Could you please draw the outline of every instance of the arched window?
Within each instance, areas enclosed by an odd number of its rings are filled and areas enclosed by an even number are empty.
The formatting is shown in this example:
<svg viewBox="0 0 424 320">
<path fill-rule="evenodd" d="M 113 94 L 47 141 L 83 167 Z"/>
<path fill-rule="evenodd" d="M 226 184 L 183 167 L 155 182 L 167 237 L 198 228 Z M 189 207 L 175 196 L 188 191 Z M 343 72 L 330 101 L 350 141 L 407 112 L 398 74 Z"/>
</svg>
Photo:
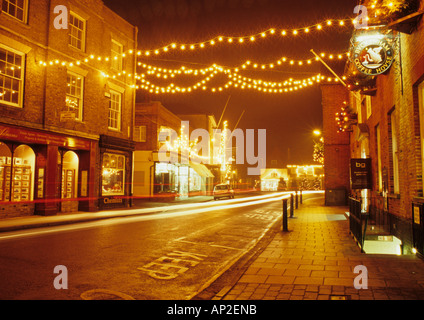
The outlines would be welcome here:
<svg viewBox="0 0 424 320">
<path fill-rule="evenodd" d="M 0 141 L 0 201 L 9 201 L 10 197 L 10 181 L 11 177 L 10 172 L 10 167 L 12 155 L 10 150 L 8 146 L 4 143 Z"/>
<path fill-rule="evenodd" d="M 25 145 L 21 145 L 16 148 L 12 154 L 8 146 L 4 143 L 0 142 L 0 201 L 12 201 L 16 202 L 23 201 L 29 201 L 33 200 L 34 188 L 34 178 L 35 158 L 35 154 L 31 147 Z"/>
<path fill-rule="evenodd" d="M 67 199 L 76 198 L 77 196 L 78 171 L 79 160 L 78 156 L 75 152 L 71 151 L 67 151 L 63 156 L 62 171 L 62 193 L 61 197 Z"/>
</svg>

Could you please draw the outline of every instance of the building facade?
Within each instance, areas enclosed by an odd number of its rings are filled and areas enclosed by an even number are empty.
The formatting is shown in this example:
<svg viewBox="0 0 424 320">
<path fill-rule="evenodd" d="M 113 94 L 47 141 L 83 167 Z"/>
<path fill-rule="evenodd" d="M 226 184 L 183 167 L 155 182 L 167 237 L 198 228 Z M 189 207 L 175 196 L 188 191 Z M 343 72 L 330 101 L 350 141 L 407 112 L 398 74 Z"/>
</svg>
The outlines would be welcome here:
<svg viewBox="0 0 424 320">
<path fill-rule="evenodd" d="M 89 211 L 118 206 L 128 206 L 131 193 L 134 107 L 135 95 L 133 78 L 126 76 L 135 73 L 135 59 L 124 54 L 131 50 L 135 52 L 137 45 L 137 29 L 110 10 L 99 0 L 33 1 L 25 0 L 19 1 L 3 0 L 0 17 L 0 217 L 37 214 L 42 215 L 53 215 L 61 211 Z M 67 29 L 59 28 L 55 23 L 57 16 L 54 9 L 59 6 L 67 20 Z"/>
<path fill-rule="evenodd" d="M 192 196 L 209 194 L 212 189 L 214 174 L 200 161 L 192 161 L 193 156 L 188 149 L 194 143 L 190 139 L 190 134 L 196 127 L 192 126 L 192 122 L 187 120 L 188 127 L 184 129 L 184 121 L 164 107 L 160 102 L 154 102 L 136 103 L 135 123 L 136 147 L 134 154 L 134 172 L 133 195 L 135 199 L 173 200 L 177 198 L 182 199 Z M 161 158 L 160 151 L 165 157 L 169 156 L 168 160 Z"/>
<path fill-rule="evenodd" d="M 394 2 L 390 11 L 385 7 L 376 6 L 374 15 L 371 11 L 368 28 L 357 29 L 351 37 L 351 55 L 345 70 L 346 87 L 340 84 L 333 86 L 326 95 L 333 93 L 347 95 L 345 102 L 340 100 L 336 116 L 337 131 L 349 137 L 350 149 L 350 161 L 343 160 L 342 167 L 350 166 L 350 182 L 351 196 L 360 200 L 362 212 L 368 215 L 367 235 L 373 234 L 388 242 L 401 243 L 399 252 L 407 253 L 416 252 L 423 254 L 424 245 L 423 198 L 424 136 L 424 26 L 422 18 L 424 10 L 424 1 L 403 1 L 402 6 Z M 361 0 L 361 4 L 371 8 L 372 2 Z M 327 125 L 327 129 L 334 131 L 334 125 Z M 328 166 L 327 154 L 325 154 L 325 166 Z"/>
</svg>

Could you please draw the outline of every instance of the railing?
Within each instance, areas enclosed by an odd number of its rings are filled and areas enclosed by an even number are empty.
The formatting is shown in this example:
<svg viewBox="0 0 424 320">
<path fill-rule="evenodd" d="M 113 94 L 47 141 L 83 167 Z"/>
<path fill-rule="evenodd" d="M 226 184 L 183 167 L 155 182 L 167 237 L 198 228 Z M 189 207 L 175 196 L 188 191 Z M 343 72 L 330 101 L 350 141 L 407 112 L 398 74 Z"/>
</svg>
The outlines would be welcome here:
<svg viewBox="0 0 424 320">
<path fill-rule="evenodd" d="M 356 199 L 349 196 L 349 221 L 350 231 L 355 238 L 358 243 L 363 253 L 363 248 L 368 219 L 368 213 L 362 213 L 361 204 L 361 200 Z"/>
</svg>

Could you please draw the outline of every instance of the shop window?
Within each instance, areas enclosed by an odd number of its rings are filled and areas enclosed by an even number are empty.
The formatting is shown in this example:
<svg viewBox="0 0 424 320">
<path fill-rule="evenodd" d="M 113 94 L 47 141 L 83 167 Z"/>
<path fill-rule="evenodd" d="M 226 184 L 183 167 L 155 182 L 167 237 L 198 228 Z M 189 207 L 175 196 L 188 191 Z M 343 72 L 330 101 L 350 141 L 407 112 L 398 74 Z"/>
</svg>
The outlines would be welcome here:
<svg viewBox="0 0 424 320">
<path fill-rule="evenodd" d="M 76 153 L 72 151 L 68 151 L 63 155 L 62 168 L 61 193 L 61 199 L 71 199 L 77 197 L 77 193 L 78 171 L 79 159 Z"/>
<path fill-rule="evenodd" d="M 2 11 L 10 16 L 11 16 L 23 22 L 26 22 L 27 14 L 27 12 L 28 0 L 3 0 L 2 7 Z"/>
<path fill-rule="evenodd" d="M 29 201 L 33 200 L 34 176 L 35 154 L 29 146 L 21 145 L 15 149 L 13 156 L 7 145 L 0 142 L 0 201 L 12 201 L 16 202 L 23 201 Z"/>
<path fill-rule="evenodd" d="M 125 156 L 121 155 L 114 154 L 108 153 L 103 153 L 102 174 L 102 196 L 119 195 L 124 195 L 125 175 Z"/>
<path fill-rule="evenodd" d="M 190 168 L 189 181 L 189 190 L 192 191 L 201 191 L 202 181 L 202 179 L 200 175 L 192 168 Z"/>
<path fill-rule="evenodd" d="M 23 79 L 24 71 L 23 73 L 24 65 L 24 55 L 16 51 L 0 46 L 0 102 L 9 105 L 18 107 L 22 107 Z"/>
</svg>

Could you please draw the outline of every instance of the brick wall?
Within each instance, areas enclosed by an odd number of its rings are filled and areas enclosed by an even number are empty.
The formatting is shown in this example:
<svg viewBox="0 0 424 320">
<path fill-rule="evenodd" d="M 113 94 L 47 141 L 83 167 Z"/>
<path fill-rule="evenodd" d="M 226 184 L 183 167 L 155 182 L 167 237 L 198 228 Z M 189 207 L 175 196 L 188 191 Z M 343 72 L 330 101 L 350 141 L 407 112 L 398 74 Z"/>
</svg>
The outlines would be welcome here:
<svg viewBox="0 0 424 320">
<path fill-rule="evenodd" d="M 326 191 L 326 197 L 329 190 L 344 190 L 346 195 L 349 193 L 350 185 L 349 161 L 350 159 L 349 132 L 338 132 L 337 122 L 335 120 L 335 113 L 340 112 L 344 101 L 348 101 L 349 97 L 348 92 L 345 87 L 339 84 L 321 84 L 322 96 L 323 118 L 324 157 L 324 188 Z"/>
</svg>

